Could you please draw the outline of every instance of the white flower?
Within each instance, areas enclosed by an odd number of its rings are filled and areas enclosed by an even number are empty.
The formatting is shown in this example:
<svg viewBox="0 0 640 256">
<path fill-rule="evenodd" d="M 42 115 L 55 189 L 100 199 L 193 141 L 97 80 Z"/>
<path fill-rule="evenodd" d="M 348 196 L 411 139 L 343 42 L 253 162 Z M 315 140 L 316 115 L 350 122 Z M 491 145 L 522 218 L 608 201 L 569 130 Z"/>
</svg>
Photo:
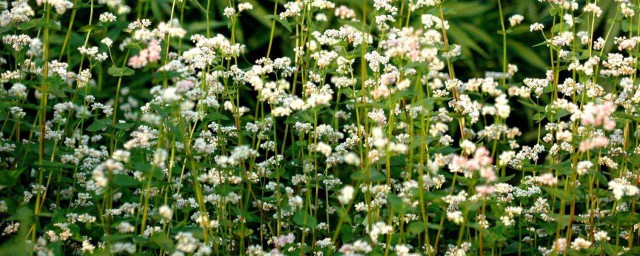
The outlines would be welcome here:
<svg viewBox="0 0 640 256">
<path fill-rule="evenodd" d="M 173 210 L 167 205 L 162 205 L 158 210 L 159 215 L 163 217 L 165 219 L 170 219 L 172 218 Z"/>
<path fill-rule="evenodd" d="M 509 226 L 511 226 L 515 223 L 514 219 L 511 218 L 507 216 L 501 216 L 500 219 L 503 224 L 508 227 Z"/>
<path fill-rule="evenodd" d="M 464 221 L 464 218 L 461 211 L 447 211 L 447 213 L 446 215 L 448 220 L 453 221 L 454 223 L 459 225 L 460 224 Z"/>
<path fill-rule="evenodd" d="M 55 12 L 61 15 L 65 13 L 67 9 L 73 8 L 74 4 L 71 2 L 67 0 L 37 0 L 36 3 L 40 6 L 47 2 L 49 4 L 57 11 Z"/>
<path fill-rule="evenodd" d="M 289 17 L 298 16 L 300 16 L 303 6 L 302 2 L 296 1 L 291 1 L 293 2 L 288 2 L 284 5 L 285 9 L 285 11 L 280 13 L 279 15 L 281 19 L 285 19 Z"/>
<path fill-rule="evenodd" d="M 108 47 L 111 47 L 113 42 L 110 38 L 107 37 L 107 38 L 102 39 L 101 42 L 102 43 Z"/>
<path fill-rule="evenodd" d="M 517 25 L 521 23 L 524 19 L 524 16 L 517 14 L 515 15 L 514 15 L 509 18 L 509 22 L 512 27 Z"/>
<path fill-rule="evenodd" d="M 325 157 L 329 157 L 331 154 L 332 150 L 331 146 L 330 146 L 323 142 L 319 142 L 316 146 L 316 151 L 322 153 Z"/>
<path fill-rule="evenodd" d="M 369 66 L 373 72 L 378 72 L 380 69 L 380 65 L 382 64 L 383 65 L 388 63 L 389 59 L 388 57 L 380 55 L 377 51 L 373 51 L 365 54 L 365 58 L 367 61 Z"/>
<path fill-rule="evenodd" d="M 580 161 L 582 162 L 578 162 L 577 167 L 576 167 L 578 175 L 582 176 L 583 175 L 587 173 L 588 171 L 593 165 L 594 164 L 589 161 Z"/>
<path fill-rule="evenodd" d="M 474 153 L 476 149 L 476 145 L 472 142 L 468 140 L 464 139 L 460 144 L 460 146 L 464 153 L 468 155 L 473 154 L 473 151 Z"/>
<path fill-rule="evenodd" d="M 560 238 L 555 241 L 553 249 L 557 251 L 558 252 L 564 252 L 566 249 L 567 243 L 567 239 L 565 238 Z"/>
<path fill-rule="evenodd" d="M 28 93 L 27 92 L 27 87 L 24 85 L 20 83 L 15 83 L 8 91 L 9 95 L 15 97 L 23 99 L 27 97 Z"/>
<path fill-rule="evenodd" d="M 238 5 L 238 12 L 242 12 L 246 10 L 251 10 L 253 9 L 253 5 L 250 3 L 241 3 L 239 4 Z"/>
<path fill-rule="evenodd" d="M 20 225 L 20 223 L 15 222 L 17 223 L 12 223 L 7 225 L 4 230 L 2 234 L 4 236 L 17 232 Z"/>
<path fill-rule="evenodd" d="M 637 195 L 640 191 L 637 187 L 631 184 L 627 181 L 623 179 L 619 178 L 618 178 L 608 182 L 608 186 L 610 190 L 612 190 L 614 197 L 616 200 L 620 200 L 623 196 L 627 195 L 628 196 L 633 196 Z"/>
<path fill-rule="evenodd" d="M 115 254 L 126 252 L 130 254 L 131 254 L 135 253 L 136 249 L 136 248 L 135 244 L 127 242 L 128 243 L 117 242 L 119 243 L 114 243 L 111 247 L 111 252 Z"/>
<path fill-rule="evenodd" d="M 95 246 L 90 243 L 89 238 L 88 240 L 85 236 L 85 239 L 82 243 L 82 249 L 81 249 L 83 253 L 85 253 L 92 254 L 95 248 Z"/>
<path fill-rule="evenodd" d="M 610 240 L 610 236 L 609 238 L 607 231 L 599 231 L 594 234 L 595 241 L 599 241 L 597 242 L 604 241 L 608 241 Z"/>
<path fill-rule="evenodd" d="M 26 117 L 26 112 L 24 112 L 22 108 L 15 106 L 14 106 L 10 108 L 11 115 L 15 118 L 18 119 L 22 119 L 25 115 Z"/>
<path fill-rule="evenodd" d="M 593 13 L 596 17 L 600 17 L 602 13 L 602 9 L 594 3 L 588 3 L 590 4 L 586 4 L 583 9 L 583 12 L 587 13 L 589 12 Z"/>
<path fill-rule="evenodd" d="M 224 16 L 228 17 L 228 18 L 236 14 L 235 9 L 231 7 L 228 7 L 224 9 Z"/>
<path fill-rule="evenodd" d="M 104 23 L 107 23 L 116 21 L 117 17 L 111 13 L 109 12 L 105 12 L 100 15 L 99 20 L 100 21 Z"/>
<path fill-rule="evenodd" d="M 131 233 L 135 231 L 135 227 L 128 222 L 125 221 L 120 223 L 117 228 L 119 232 L 124 234 L 125 233 Z"/>
<path fill-rule="evenodd" d="M 531 32 L 536 31 L 542 31 L 544 29 L 544 25 L 539 23 L 535 23 L 530 26 L 530 30 Z"/>
<path fill-rule="evenodd" d="M 177 88 L 175 87 L 169 87 L 165 89 L 162 94 L 162 98 L 165 102 L 169 103 L 177 101 L 181 99 L 180 95 L 177 92 Z"/>
<path fill-rule="evenodd" d="M 583 249 L 587 249 L 590 247 L 592 243 L 582 238 L 576 238 L 571 244 L 571 248 L 574 250 L 578 251 Z"/>
<path fill-rule="evenodd" d="M 348 152 L 344 159 L 345 163 L 356 166 L 359 166 L 360 164 L 360 159 L 358 155 L 352 152 Z"/>
<path fill-rule="evenodd" d="M 299 196 L 293 196 L 289 198 L 289 205 L 294 209 L 302 208 L 304 204 L 304 203 L 303 199 Z"/>
<path fill-rule="evenodd" d="M 377 122 L 378 125 L 383 126 L 386 124 L 387 118 L 383 109 L 375 109 L 369 112 L 368 113 L 368 117 L 372 119 Z"/>
<path fill-rule="evenodd" d="M 376 222 L 371 228 L 371 230 L 368 230 L 369 229 L 367 226 L 367 230 L 371 238 L 371 239 L 375 244 L 377 240 L 379 235 L 384 234 L 390 234 L 393 230 L 394 229 L 383 222 Z"/>
<path fill-rule="evenodd" d="M 411 85 L 411 81 L 408 79 L 404 79 L 406 80 L 403 80 L 399 83 L 397 85 L 398 90 L 404 90 L 408 89 Z"/>
<path fill-rule="evenodd" d="M 348 204 L 352 199 L 353 199 L 355 190 L 353 186 L 349 185 L 347 185 L 341 189 L 339 194 L 338 197 L 339 202 L 344 205 Z"/>
</svg>

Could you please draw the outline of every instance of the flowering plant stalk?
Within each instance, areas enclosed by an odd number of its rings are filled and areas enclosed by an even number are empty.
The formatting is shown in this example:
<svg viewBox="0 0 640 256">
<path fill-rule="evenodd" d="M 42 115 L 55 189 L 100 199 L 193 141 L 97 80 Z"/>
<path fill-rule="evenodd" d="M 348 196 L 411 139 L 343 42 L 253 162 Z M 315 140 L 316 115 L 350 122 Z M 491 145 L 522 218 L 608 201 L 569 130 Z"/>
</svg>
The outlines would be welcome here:
<svg viewBox="0 0 640 256">
<path fill-rule="evenodd" d="M 521 1 L 530 12 L 523 12 L 519 4 L 503 0 L 480 2 L 420 0 L 329 1 L 325 0 L 223 1 L 21 0 L 0 2 L 2 49 L 0 56 L 0 255 L 14 254 L 313 255 L 640 255 L 640 217 L 638 213 L 640 150 L 638 64 L 640 33 L 639 0 L 579 1 L 568 0 Z"/>
</svg>

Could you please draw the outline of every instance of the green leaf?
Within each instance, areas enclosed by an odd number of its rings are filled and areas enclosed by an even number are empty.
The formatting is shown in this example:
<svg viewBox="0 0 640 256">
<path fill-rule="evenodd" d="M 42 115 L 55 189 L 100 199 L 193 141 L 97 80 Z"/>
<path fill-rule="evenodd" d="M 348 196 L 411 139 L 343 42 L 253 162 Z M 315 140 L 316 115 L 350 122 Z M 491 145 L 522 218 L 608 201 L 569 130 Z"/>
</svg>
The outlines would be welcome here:
<svg viewBox="0 0 640 256">
<path fill-rule="evenodd" d="M 519 100 L 519 102 L 528 108 L 530 108 L 536 110 L 538 112 L 545 112 L 545 107 L 540 106 L 535 104 L 528 101 L 523 100 Z"/>
<path fill-rule="evenodd" d="M 16 210 L 15 214 L 8 218 L 5 218 L 5 220 L 16 220 L 20 222 L 20 226 L 16 239 L 12 239 L 6 238 L 0 245 L 0 255 L 28 255 L 28 248 L 31 248 L 25 242 L 24 237 L 26 237 L 30 227 L 34 220 L 33 215 L 33 210 L 26 207 L 24 207 Z M 23 239 L 19 239 L 18 237 L 23 237 Z"/>
<path fill-rule="evenodd" d="M 640 218 L 640 215 L 634 214 L 636 213 L 624 212 L 620 212 L 612 215 L 609 215 L 603 218 L 606 222 L 612 225 L 617 225 L 621 223 L 626 223 L 628 224 L 637 223 Z"/>
<path fill-rule="evenodd" d="M 183 138 L 183 134 L 180 129 L 179 127 L 172 123 L 168 123 L 167 125 L 168 125 L 173 136 L 174 135 L 176 139 L 176 140 L 181 141 Z"/>
<path fill-rule="evenodd" d="M 424 223 L 421 221 L 414 221 L 409 224 L 407 228 L 407 231 L 409 234 L 416 235 L 421 233 L 424 232 Z"/>
<path fill-rule="evenodd" d="M 135 72 L 133 69 L 127 67 L 123 67 L 121 68 L 113 66 L 108 69 L 108 73 L 112 76 L 118 77 L 125 76 L 130 76 L 136 73 Z"/>
<path fill-rule="evenodd" d="M 252 212 L 248 212 L 241 209 L 235 208 L 234 210 L 233 208 L 234 215 L 235 214 L 244 218 L 249 223 L 259 223 L 261 220 L 259 211 Z"/>
<path fill-rule="evenodd" d="M 146 173 L 148 173 L 152 170 L 152 166 L 150 163 L 136 159 L 136 161 L 132 161 L 132 164 L 133 170 L 138 171 L 142 171 Z"/>
<path fill-rule="evenodd" d="M 541 70 L 546 70 L 547 64 L 542 58 L 539 54 L 532 50 L 531 47 L 525 45 L 519 42 L 511 40 L 507 45 L 510 49 L 510 53 L 514 54 L 524 61 L 529 63 L 533 66 Z"/>
<path fill-rule="evenodd" d="M 340 231 L 340 240 L 343 242 L 347 243 L 353 241 L 354 235 L 353 231 L 351 227 L 347 225 L 346 225 L 342 227 Z"/>
<path fill-rule="evenodd" d="M 536 121 L 537 122 L 543 121 L 542 120 L 546 117 L 541 113 L 536 113 L 536 114 L 532 116 L 532 120 Z"/>
<path fill-rule="evenodd" d="M 139 185 L 139 181 L 137 180 L 133 177 L 128 175 L 119 174 L 115 174 L 113 178 L 113 182 L 116 186 L 125 187 L 135 187 Z"/>
<path fill-rule="evenodd" d="M 631 249 L 630 249 L 627 251 L 626 252 L 627 255 L 640 255 L 640 247 L 635 246 Z"/>
<path fill-rule="evenodd" d="M 270 19 L 274 19 L 275 20 L 283 26 L 284 26 L 285 29 L 287 29 L 287 31 L 292 32 L 291 24 L 285 19 L 281 19 L 280 16 L 276 15 L 268 15 L 266 16 Z"/>
<path fill-rule="evenodd" d="M 640 155 L 634 155 L 627 157 L 628 162 L 635 165 L 640 165 Z"/>
<path fill-rule="evenodd" d="M 378 182 L 385 181 L 386 177 L 380 172 L 374 168 L 371 168 L 369 172 L 368 173 L 363 169 L 361 169 L 355 172 L 351 175 L 351 179 L 355 181 L 365 181 Z"/>
<path fill-rule="evenodd" d="M 300 226 L 309 228 L 314 229 L 317 225 L 317 220 L 311 214 L 307 213 L 306 214 L 303 210 L 299 210 L 294 214 L 293 219 L 294 223 Z"/>
<path fill-rule="evenodd" d="M 73 168 L 74 166 L 75 165 L 60 163 L 62 162 L 52 161 L 47 161 L 45 160 L 41 163 L 43 164 L 35 163 L 34 162 L 34 166 L 36 166 L 48 168 Z"/>
<path fill-rule="evenodd" d="M 406 209 L 403 201 L 400 197 L 393 193 L 389 193 L 387 197 L 387 199 L 390 205 L 392 210 L 397 213 L 405 213 L 406 211 Z"/>
<path fill-rule="evenodd" d="M 24 170 L 6 170 L 1 172 L 0 173 L 0 185 L 8 186 L 12 186 L 16 184 L 20 175 L 23 171 Z"/>
<path fill-rule="evenodd" d="M 559 175 L 569 175 L 573 173 L 573 170 L 572 165 L 570 160 L 568 160 L 559 164 L 555 167 Z"/>
<path fill-rule="evenodd" d="M 547 114 L 548 118 L 547 119 L 553 122 L 557 122 L 559 120 L 563 117 L 567 116 L 570 114 L 572 114 L 568 111 L 563 109 L 557 112 L 558 113 L 553 113 L 551 112 Z M 553 120 L 552 118 L 553 116 Z"/>
<path fill-rule="evenodd" d="M 552 187 L 542 187 L 546 192 L 552 195 L 565 201 L 569 201 L 570 198 L 568 194 L 564 191 L 560 189 Z"/>
<path fill-rule="evenodd" d="M 518 250 L 518 247 L 524 245 L 516 242 L 511 242 L 510 244 L 506 246 L 504 250 L 501 252 L 504 254 L 510 255 L 517 254 Z"/>
<path fill-rule="evenodd" d="M 102 120 L 98 120 L 94 121 L 91 125 L 86 128 L 86 130 L 90 132 L 94 132 L 104 130 L 107 126 L 107 124 L 108 120 L 104 119 L 100 119 Z"/>
<path fill-rule="evenodd" d="M 90 31 L 97 30 L 106 30 L 105 28 L 99 25 L 97 25 L 93 24 L 95 25 L 86 25 L 82 27 L 77 31 L 81 32 L 85 32 L 85 33 Z"/>
<path fill-rule="evenodd" d="M 463 30 L 467 31 L 467 34 L 472 34 L 474 39 L 475 39 L 484 43 L 488 47 L 494 47 L 498 45 L 494 38 L 488 34 L 482 29 L 472 24 L 468 23 L 461 23 L 460 25 Z"/>
<path fill-rule="evenodd" d="M 244 227 L 241 229 L 239 228 L 234 230 L 234 234 L 239 237 L 247 237 L 253 234 L 254 232 L 253 230 L 246 227 Z"/>
<path fill-rule="evenodd" d="M 487 53 L 476 43 L 476 40 L 472 39 L 465 31 L 461 29 L 457 26 L 453 24 L 450 24 L 450 28 L 448 31 L 448 33 L 454 41 L 464 47 L 467 47 L 473 50 L 481 55 L 485 58 L 489 57 Z"/>
<path fill-rule="evenodd" d="M 447 2 L 446 7 L 447 11 L 452 13 L 454 17 L 459 18 L 457 17 L 464 18 L 469 18 L 481 16 L 488 11 L 492 10 L 494 7 L 492 5 L 485 2 L 479 2 L 468 1 L 466 2 Z"/>
<path fill-rule="evenodd" d="M 601 243 L 601 245 L 604 251 L 607 255 L 614 256 L 616 255 L 614 248 L 616 246 L 608 243 Z"/>
<path fill-rule="evenodd" d="M 45 22 L 42 18 L 37 18 L 39 19 L 33 19 L 26 22 L 22 23 L 17 26 L 17 29 L 22 30 L 27 30 L 32 29 L 37 27 L 41 27 L 43 26 Z"/>
<path fill-rule="evenodd" d="M 168 238 L 166 234 L 161 232 L 157 232 L 159 233 L 155 233 L 151 236 L 150 241 L 151 242 L 158 245 L 161 248 L 166 251 L 173 251 L 174 247 L 174 245 L 173 241 L 169 238 Z"/>
<path fill-rule="evenodd" d="M 116 129 L 123 130 L 127 130 L 134 126 L 134 124 L 132 123 L 117 123 L 112 126 L 116 128 Z"/>
</svg>

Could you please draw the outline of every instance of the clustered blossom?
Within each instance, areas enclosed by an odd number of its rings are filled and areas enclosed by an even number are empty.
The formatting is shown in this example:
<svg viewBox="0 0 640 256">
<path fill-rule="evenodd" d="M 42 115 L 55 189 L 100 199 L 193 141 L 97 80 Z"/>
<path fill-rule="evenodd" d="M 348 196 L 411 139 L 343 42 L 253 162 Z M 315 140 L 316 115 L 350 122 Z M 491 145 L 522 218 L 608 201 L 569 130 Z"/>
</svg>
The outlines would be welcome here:
<svg viewBox="0 0 640 256">
<path fill-rule="evenodd" d="M 341 203 L 345 205 L 349 203 L 350 203 L 354 196 L 354 193 L 355 191 L 353 187 L 349 185 L 348 185 L 341 189 L 339 196 L 338 194 L 338 198 L 340 202 Z"/>
<path fill-rule="evenodd" d="M 585 126 L 590 125 L 597 126 L 601 126 L 607 130 L 613 130 L 616 124 L 610 116 L 615 110 L 616 107 L 614 103 L 609 101 L 603 104 L 596 105 L 592 103 L 588 103 L 584 108 L 581 119 L 581 124 Z"/>
<path fill-rule="evenodd" d="M 496 24 L 453 19 L 465 5 L 439 0 L 364 0 L 365 7 L 325 0 L 290 0 L 279 3 L 269 16 L 248 27 L 246 21 L 264 15 L 265 5 L 259 1 L 232 1 L 221 7 L 191 1 L 129 6 L 123 1 L 17 0 L 0 2 L 3 51 L 0 55 L 0 115 L 3 119 L 0 132 L 0 228 L 3 241 L 34 254 L 137 254 L 210 255 L 214 254 L 263 255 L 316 254 L 475 255 L 516 252 L 549 255 L 636 253 L 633 243 L 640 226 L 628 218 L 638 211 L 638 177 L 640 89 L 636 77 L 639 36 L 634 35 L 637 4 L 626 0 L 611 1 L 616 17 L 610 28 L 621 24 L 623 33 L 597 27 L 598 20 L 606 18 L 610 10 L 597 1 L 550 0 L 534 2 L 553 17 L 516 14 L 502 1 L 498 26 L 506 56 L 480 49 L 493 40 L 481 34 L 468 39 L 470 31 L 492 28 Z M 534 44 L 527 39 L 539 40 L 533 54 L 544 52 L 543 60 L 522 60 L 521 50 Z M 250 48 L 265 43 L 266 52 Z M 224 17 L 211 13 L 216 8 Z"/>
<path fill-rule="evenodd" d="M 78 48 L 78 50 L 82 55 L 86 55 L 90 58 L 95 60 L 99 62 L 101 62 L 107 59 L 108 57 L 107 53 L 100 53 L 98 47 L 91 47 L 89 48 L 82 46 Z"/>
<path fill-rule="evenodd" d="M 58 14 L 64 14 L 67 10 L 68 9 L 74 8 L 74 4 L 70 1 L 66 0 L 36 0 L 37 5 L 40 6 L 46 4 L 47 4 L 53 7 Z"/>
<path fill-rule="evenodd" d="M 100 14 L 99 19 L 100 22 L 106 23 L 115 22 L 117 18 L 116 16 L 109 12 L 105 12 L 105 13 Z"/>
<path fill-rule="evenodd" d="M 153 39 L 146 48 L 142 50 L 136 55 L 131 57 L 128 62 L 128 65 L 132 67 L 137 69 L 141 68 L 145 66 L 149 63 L 158 61 L 160 58 L 160 51 L 162 50 L 158 41 Z"/>
<path fill-rule="evenodd" d="M 512 27 L 517 25 L 521 23 L 524 19 L 524 16 L 517 14 L 510 17 L 509 18 L 509 22 Z"/>
<path fill-rule="evenodd" d="M 12 23 L 20 23 L 29 21 L 35 14 L 34 10 L 32 9 L 27 0 L 20 0 L 11 2 L 11 7 L 9 10 L 7 2 L 4 3 L 4 9 L 0 15 L 0 25 L 5 27 Z"/>
<path fill-rule="evenodd" d="M 544 25 L 540 23 L 535 23 L 530 26 L 530 30 L 531 32 L 536 31 L 542 31 L 544 29 Z"/>
<path fill-rule="evenodd" d="M 610 190 L 612 190 L 614 197 L 616 200 L 620 200 L 623 196 L 635 196 L 639 194 L 640 192 L 639 188 L 635 185 L 630 184 L 627 180 L 620 178 L 618 178 L 608 182 L 608 186 Z"/>
</svg>

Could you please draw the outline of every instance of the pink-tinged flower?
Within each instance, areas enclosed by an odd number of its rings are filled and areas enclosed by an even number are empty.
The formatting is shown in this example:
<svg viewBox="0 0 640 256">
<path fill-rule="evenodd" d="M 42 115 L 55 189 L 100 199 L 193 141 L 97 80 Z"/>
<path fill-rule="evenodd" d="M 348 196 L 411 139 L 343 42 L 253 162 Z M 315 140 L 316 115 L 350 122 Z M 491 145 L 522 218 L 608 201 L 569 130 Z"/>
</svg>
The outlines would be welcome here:
<svg viewBox="0 0 640 256">
<path fill-rule="evenodd" d="M 482 196 L 490 196 L 493 192 L 493 187 L 491 186 L 479 185 L 481 186 L 476 186 L 476 190 L 477 194 L 481 195 Z"/>
<path fill-rule="evenodd" d="M 492 163 L 492 158 L 490 157 L 490 153 L 485 147 L 481 147 L 477 149 L 474 155 L 473 160 L 477 162 L 480 166 L 484 166 L 491 165 Z"/>
<path fill-rule="evenodd" d="M 451 172 L 461 172 L 463 167 L 466 167 L 467 165 L 467 158 L 456 155 L 455 157 L 454 155 L 449 165 L 449 168 Z"/>
<path fill-rule="evenodd" d="M 295 241 L 295 237 L 293 233 L 290 233 L 286 235 L 282 235 L 274 240 L 274 244 L 276 248 L 280 248 L 286 246 L 284 245 L 292 243 Z"/>
<path fill-rule="evenodd" d="M 176 83 L 176 85 L 177 91 L 182 92 L 186 92 L 194 88 L 195 86 L 195 85 L 194 81 L 190 80 L 181 80 Z"/>
<path fill-rule="evenodd" d="M 161 58 L 160 54 L 161 50 L 162 50 L 158 40 L 152 40 L 147 47 L 139 52 L 136 56 L 132 56 L 128 61 L 128 65 L 133 68 L 141 68 L 145 66 L 150 62 L 154 62 L 159 60 Z"/>
<path fill-rule="evenodd" d="M 597 137 L 595 138 L 590 138 L 585 140 L 580 143 L 579 147 L 579 151 L 581 152 L 585 152 L 592 149 L 597 148 L 599 148 L 607 146 L 609 142 L 609 139 L 605 137 Z"/>
<path fill-rule="evenodd" d="M 146 58 L 141 58 L 137 56 L 134 56 L 130 58 L 128 62 L 128 65 L 133 68 L 141 68 L 147 65 L 148 62 L 147 62 Z"/>
<path fill-rule="evenodd" d="M 465 168 L 471 171 L 479 170 L 492 164 L 492 159 L 490 156 L 490 152 L 484 147 L 479 147 L 475 152 L 472 159 L 468 160 L 465 165 Z"/>
<path fill-rule="evenodd" d="M 485 178 L 487 182 L 491 182 L 497 180 L 497 177 L 491 165 L 493 161 L 490 156 L 490 152 L 484 147 L 481 147 L 476 150 L 471 159 L 466 156 L 462 156 L 456 155 L 452 157 L 451 161 L 448 166 L 451 172 L 461 172 L 465 173 L 465 176 L 472 176 L 474 171 L 479 171 L 480 177 Z"/>
<path fill-rule="evenodd" d="M 156 40 L 154 40 L 150 42 L 147 48 L 148 52 L 148 59 L 150 62 L 154 62 L 159 60 L 160 58 L 161 47 L 158 41 Z"/>
<path fill-rule="evenodd" d="M 583 112 L 581 116 L 581 124 L 586 126 L 587 125 L 600 126 L 602 125 L 604 129 L 609 130 L 614 130 L 616 123 L 611 119 L 610 115 L 615 111 L 616 107 L 614 103 L 610 101 L 603 104 L 597 105 L 592 103 L 588 103 L 585 107 Z"/>
<path fill-rule="evenodd" d="M 546 173 L 539 176 L 538 177 L 539 182 L 544 185 L 551 186 L 553 186 L 557 184 L 557 178 L 551 173 Z"/>
<path fill-rule="evenodd" d="M 484 167 L 480 169 L 480 176 L 486 179 L 487 182 L 492 182 L 497 180 L 497 177 L 495 172 L 492 167 L 488 166 L 489 167 Z"/>
<path fill-rule="evenodd" d="M 554 246 L 553 249 L 557 252 L 563 252 L 566 250 L 567 244 L 567 239 L 565 238 L 559 238 L 554 242 Z"/>
</svg>

